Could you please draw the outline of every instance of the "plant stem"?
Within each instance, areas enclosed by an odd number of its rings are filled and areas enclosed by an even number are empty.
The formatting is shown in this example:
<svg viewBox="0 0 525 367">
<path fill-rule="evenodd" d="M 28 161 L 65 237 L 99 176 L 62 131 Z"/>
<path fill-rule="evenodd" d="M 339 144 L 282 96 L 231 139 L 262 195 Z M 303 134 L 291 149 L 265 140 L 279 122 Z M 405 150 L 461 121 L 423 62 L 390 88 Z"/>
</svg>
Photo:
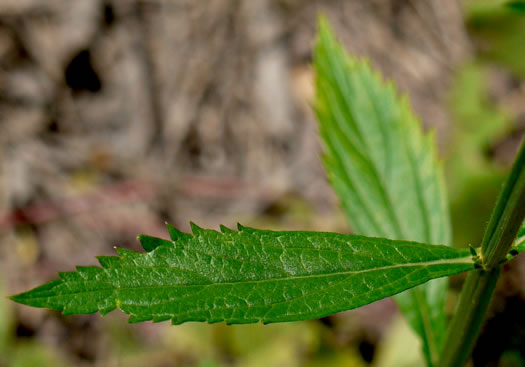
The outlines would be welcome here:
<svg viewBox="0 0 525 367">
<path fill-rule="evenodd" d="M 472 272 L 468 275 L 462 290 L 458 306 L 447 333 L 444 346 L 441 354 L 440 367 L 460 367 L 464 365 L 470 354 L 480 330 L 494 290 L 501 271 L 501 262 L 505 260 L 525 216 L 525 141 L 524 141 L 498 199 L 485 232 L 482 243 L 481 255 L 483 270 Z"/>
<path fill-rule="evenodd" d="M 470 272 L 463 287 L 456 313 L 449 328 L 444 346 L 441 354 L 440 367 L 458 366 L 463 366 L 469 355 L 483 323 L 484 317 L 501 271 L 501 267 L 499 266 L 489 272 L 482 270 Z"/>
<path fill-rule="evenodd" d="M 491 269 L 505 259 L 525 217 L 525 141 L 524 141 L 505 184 L 492 214 L 483 239 L 482 246 L 482 254 L 483 264 L 485 269 Z"/>
</svg>

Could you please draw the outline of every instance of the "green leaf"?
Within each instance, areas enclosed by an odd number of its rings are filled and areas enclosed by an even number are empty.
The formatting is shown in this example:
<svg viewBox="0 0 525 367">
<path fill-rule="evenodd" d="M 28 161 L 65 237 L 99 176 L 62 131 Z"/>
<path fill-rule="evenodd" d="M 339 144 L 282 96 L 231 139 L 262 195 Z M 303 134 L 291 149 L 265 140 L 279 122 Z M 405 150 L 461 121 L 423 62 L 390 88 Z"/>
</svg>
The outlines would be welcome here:
<svg viewBox="0 0 525 367">
<path fill-rule="evenodd" d="M 188 321 L 226 322 L 231 323 L 278 322 L 313 319 L 358 307 L 389 296 L 432 279 L 475 269 L 476 265 L 469 250 L 427 245 L 418 243 L 331 233 L 303 232 L 278 232 L 240 227 L 238 232 L 223 227 L 223 233 L 199 228 L 192 224 L 193 235 L 182 233 L 169 226 L 172 241 L 139 235 L 146 254 L 118 248 L 119 257 L 107 256 L 97 258 L 103 267 L 77 267 L 77 272 L 60 273 L 60 278 L 29 291 L 12 297 L 14 301 L 36 307 L 46 307 L 61 311 L 65 314 L 107 313 L 117 308 L 130 315 L 130 322 L 171 320 L 174 325 Z"/>
<path fill-rule="evenodd" d="M 386 83 L 367 63 L 350 57 L 336 40 L 327 22 L 321 18 L 318 39 L 315 49 L 314 62 L 316 73 L 316 102 L 315 107 L 325 148 L 324 163 L 331 183 L 338 195 L 355 233 L 364 235 L 416 241 L 432 244 L 450 244 L 451 234 L 448 209 L 441 168 L 437 160 L 433 134 L 424 135 L 419 121 L 411 111 L 407 99 L 399 96 L 391 82 Z M 428 362 L 435 359 L 442 343 L 446 328 L 444 309 L 447 287 L 446 278 L 398 296 L 397 300 L 409 323 L 423 339 L 424 351 Z"/>
</svg>

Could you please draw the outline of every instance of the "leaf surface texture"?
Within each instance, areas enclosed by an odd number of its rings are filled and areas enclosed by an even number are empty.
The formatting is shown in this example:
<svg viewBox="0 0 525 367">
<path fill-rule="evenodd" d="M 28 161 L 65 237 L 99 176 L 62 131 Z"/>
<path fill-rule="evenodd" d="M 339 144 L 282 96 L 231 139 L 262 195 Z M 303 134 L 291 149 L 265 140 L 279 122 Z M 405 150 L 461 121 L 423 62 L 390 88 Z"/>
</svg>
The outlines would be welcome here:
<svg viewBox="0 0 525 367">
<path fill-rule="evenodd" d="M 76 272 L 59 273 L 61 278 L 11 298 L 17 302 L 37 307 L 46 307 L 62 311 L 66 314 L 107 313 L 117 308 L 130 315 L 130 322 L 171 320 L 175 324 L 191 321 L 224 322 L 230 323 L 279 322 L 312 319 L 355 308 L 389 296 L 432 279 L 475 269 L 475 264 L 468 250 L 410 242 L 331 233 L 303 232 L 277 232 L 240 227 L 238 232 L 222 227 L 222 233 L 193 226 L 193 234 L 182 233 L 169 225 L 172 241 L 146 236 L 139 236 L 145 253 L 117 249 L 119 256 L 98 257 L 101 266 L 78 267 Z"/>
</svg>

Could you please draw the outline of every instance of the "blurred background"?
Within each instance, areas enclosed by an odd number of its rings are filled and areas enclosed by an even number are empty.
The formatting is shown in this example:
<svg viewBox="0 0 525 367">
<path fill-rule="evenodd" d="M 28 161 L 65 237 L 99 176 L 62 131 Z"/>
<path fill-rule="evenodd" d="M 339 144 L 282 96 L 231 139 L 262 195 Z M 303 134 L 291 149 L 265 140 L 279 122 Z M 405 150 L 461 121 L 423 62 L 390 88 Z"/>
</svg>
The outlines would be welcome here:
<svg viewBox="0 0 525 367">
<path fill-rule="evenodd" d="M 113 245 L 139 250 L 138 233 L 167 237 L 165 220 L 186 231 L 191 219 L 203 227 L 234 226 L 236 222 L 269 229 L 297 229 L 350 232 L 320 163 L 321 148 L 311 107 L 313 95 L 311 60 L 318 13 L 326 14 L 349 51 L 367 58 L 408 96 L 426 128 L 436 130 L 439 150 L 445 164 L 456 246 L 478 245 L 495 198 L 525 130 L 525 17 L 502 6 L 502 1 L 417 0 L 206 0 L 0 0 L 0 366 L 350 366 L 420 366 L 417 343 L 390 299 L 320 320 L 287 324 L 232 326 L 191 323 L 173 327 L 168 323 L 127 325 L 123 314 L 64 317 L 58 312 L 19 306 L 5 298 L 56 277 L 57 271 L 71 271 L 76 264 L 95 265 L 94 255 L 113 255 Z M 525 345 L 525 255 L 507 264 L 491 307 L 490 318 L 474 354 L 474 366 L 523 366 Z M 463 277 L 451 278 L 452 291 L 446 308 L 452 313 Z"/>
</svg>

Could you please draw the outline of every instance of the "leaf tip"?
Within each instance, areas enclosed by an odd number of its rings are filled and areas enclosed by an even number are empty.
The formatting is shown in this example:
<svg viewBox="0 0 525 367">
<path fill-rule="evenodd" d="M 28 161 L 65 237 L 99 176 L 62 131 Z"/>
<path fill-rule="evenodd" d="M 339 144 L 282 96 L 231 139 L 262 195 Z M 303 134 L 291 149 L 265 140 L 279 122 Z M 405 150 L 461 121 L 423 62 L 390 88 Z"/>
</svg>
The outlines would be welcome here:
<svg viewBox="0 0 525 367">
<path fill-rule="evenodd" d="M 14 302 L 19 303 L 23 303 L 21 302 L 20 301 L 21 297 L 20 297 L 23 293 L 19 294 L 18 294 L 7 296 L 8 299 Z"/>
<path fill-rule="evenodd" d="M 174 240 L 174 242 L 184 237 L 188 236 L 188 234 L 181 231 L 177 228 L 167 222 L 165 222 L 166 227 L 168 231 L 170 237 L 173 242 Z"/>
<path fill-rule="evenodd" d="M 224 234 L 229 233 L 233 233 L 234 231 L 227 227 L 221 224 L 220 227 L 220 231 Z"/>
<path fill-rule="evenodd" d="M 47 303 L 43 296 L 48 297 L 55 287 L 63 283 L 63 280 L 52 280 L 35 288 L 28 290 L 28 291 L 9 296 L 7 297 L 11 300 L 17 303 L 22 304 L 29 306 L 36 307 L 44 307 L 51 308 L 56 310 L 58 309 L 56 305 L 52 305 Z"/>
<path fill-rule="evenodd" d="M 196 235 L 197 235 L 203 232 L 204 230 L 192 221 L 190 221 L 190 226 L 193 234 Z"/>
<path fill-rule="evenodd" d="M 105 307 L 98 310 L 101 316 L 103 317 L 117 308 L 117 307 L 120 309 L 120 307 L 117 306 L 116 308 L 115 306 L 117 305 L 108 305 L 108 307 Z"/>
<path fill-rule="evenodd" d="M 96 256 L 95 258 L 97 259 L 99 263 L 103 268 L 108 269 L 114 267 L 116 267 L 120 260 L 117 256 Z"/>
<path fill-rule="evenodd" d="M 319 35 L 330 35 L 333 33 L 332 28 L 328 19 L 325 13 L 320 13 L 322 14 L 319 14 L 317 22 L 318 26 L 318 31 Z"/>
<path fill-rule="evenodd" d="M 130 314 L 130 316 L 128 319 L 128 323 L 130 324 L 153 320 L 151 319 L 154 317 L 150 316 L 142 316 L 135 314 Z"/>
<path fill-rule="evenodd" d="M 147 235 L 142 234 L 137 237 L 138 239 L 145 251 L 150 252 L 154 250 L 160 246 L 169 246 L 173 245 L 173 242 L 166 240 L 154 237 Z"/>
</svg>

